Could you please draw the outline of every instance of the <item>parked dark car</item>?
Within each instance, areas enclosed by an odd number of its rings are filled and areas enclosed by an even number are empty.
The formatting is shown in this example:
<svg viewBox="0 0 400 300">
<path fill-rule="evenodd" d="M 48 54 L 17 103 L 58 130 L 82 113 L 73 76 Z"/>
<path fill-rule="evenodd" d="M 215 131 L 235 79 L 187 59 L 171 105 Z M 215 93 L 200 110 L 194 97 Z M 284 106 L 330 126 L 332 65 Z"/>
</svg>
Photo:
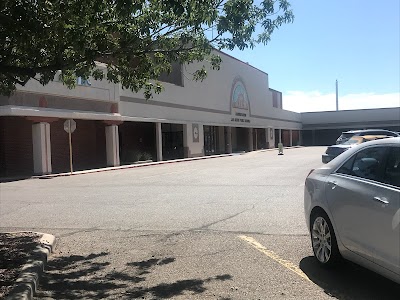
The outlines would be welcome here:
<svg viewBox="0 0 400 300">
<path fill-rule="evenodd" d="M 379 135 L 367 135 L 363 136 L 354 136 L 349 139 L 345 142 L 341 144 L 329 146 L 326 151 L 325 154 L 322 154 L 322 161 L 323 163 L 327 163 L 332 160 L 336 157 L 340 155 L 340 154 L 357 145 L 365 142 L 379 139 L 392 137 L 393 136 Z"/>
<path fill-rule="evenodd" d="M 390 130 L 378 129 L 367 129 L 363 130 L 354 130 L 343 132 L 342 132 L 341 136 L 337 139 L 336 144 L 342 144 L 354 136 L 378 135 L 382 135 L 394 137 L 400 136 L 400 134 L 396 132 L 388 131 Z"/>
</svg>

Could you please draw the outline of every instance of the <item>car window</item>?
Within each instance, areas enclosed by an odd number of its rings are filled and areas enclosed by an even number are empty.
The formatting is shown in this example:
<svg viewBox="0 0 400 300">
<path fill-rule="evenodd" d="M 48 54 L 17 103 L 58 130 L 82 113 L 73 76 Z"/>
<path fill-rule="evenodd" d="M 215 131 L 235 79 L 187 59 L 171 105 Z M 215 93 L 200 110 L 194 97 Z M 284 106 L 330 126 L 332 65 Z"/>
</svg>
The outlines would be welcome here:
<svg viewBox="0 0 400 300">
<path fill-rule="evenodd" d="M 355 157 L 355 155 L 351 158 L 344 164 L 338 169 L 336 173 L 344 174 L 348 175 L 352 175 L 352 168 Z"/>
<path fill-rule="evenodd" d="M 346 138 L 352 138 L 350 137 L 354 136 L 354 133 L 342 133 L 341 137 Z"/>
<path fill-rule="evenodd" d="M 383 181 L 381 173 L 383 166 L 385 154 L 387 150 L 387 147 L 372 147 L 363 150 L 354 155 L 354 156 L 338 169 L 337 173 L 345 174 L 355 176 L 362 178 L 369 179 L 377 181 Z"/>
<path fill-rule="evenodd" d="M 398 136 L 394 133 L 389 131 L 374 131 L 372 132 L 368 132 L 369 135 L 378 135 L 393 136 Z"/>
<path fill-rule="evenodd" d="M 366 134 L 371 135 L 377 135 L 382 134 L 381 131 L 368 131 L 368 133 Z"/>
<path fill-rule="evenodd" d="M 351 137 L 351 138 L 342 144 L 347 145 L 358 144 L 362 142 L 363 138 L 358 136 L 353 136 L 355 137 Z"/>
<path fill-rule="evenodd" d="M 395 133 L 389 132 L 385 132 L 387 133 L 383 133 L 388 136 L 393 136 L 394 137 L 399 136 Z"/>
<path fill-rule="evenodd" d="M 400 187 L 400 147 L 390 147 L 390 151 L 389 152 L 384 175 L 383 181 L 388 184 L 395 186 Z"/>
</svg>

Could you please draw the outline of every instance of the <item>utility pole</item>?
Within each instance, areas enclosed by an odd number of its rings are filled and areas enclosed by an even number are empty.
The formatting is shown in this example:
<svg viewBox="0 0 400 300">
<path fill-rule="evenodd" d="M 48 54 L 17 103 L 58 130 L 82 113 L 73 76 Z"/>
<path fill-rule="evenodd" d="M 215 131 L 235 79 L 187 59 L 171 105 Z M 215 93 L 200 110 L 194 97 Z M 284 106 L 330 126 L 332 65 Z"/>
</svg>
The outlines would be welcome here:
<svg viewBox="0 0 400 300">
<path fill-rule="evenodd" d="M 338 96 L 338 80 L 336 80 L 336 111 L 340 110 L 339 109 Z"/>
</svg>

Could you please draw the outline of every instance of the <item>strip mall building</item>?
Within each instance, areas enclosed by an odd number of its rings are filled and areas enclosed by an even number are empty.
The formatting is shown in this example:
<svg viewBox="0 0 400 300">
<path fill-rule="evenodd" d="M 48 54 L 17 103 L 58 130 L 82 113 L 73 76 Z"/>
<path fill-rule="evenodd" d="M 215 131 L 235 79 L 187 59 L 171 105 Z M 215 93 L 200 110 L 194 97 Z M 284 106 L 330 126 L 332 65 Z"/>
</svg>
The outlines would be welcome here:
<svg viewBox="0 0 400 300">
<path fill-rule="evenodd" d="M 191 74 L 202 65 L 191 64 L 176 68 L 169 76 L 162 79 L 165 90 L 146 101 L 142 93 L 136 93 L 105 81 L 78 82 L 76 89 L 69 90 L 60 82 L 55 81 L 44 87 L 35 81 L 30 81 L 25 87 L 21 87 L 10 97 L 0 96 L 0 177 L 67 172 L 70 168 L 69 135 L 64 129 L 65 121 L 72 119 L 76 122 L 76 130 L 71 134 L 74 171 L 133 163 L 138 160 L 164 160 L 274 148 L 281 139 L 284 146 L 329 144 L 337 138 L 341 131 L 348 129 L 378 127 L 400 131 L 400 108 L 357 111 L 346 111 L 299 114 L 282 109 L 282 94 L 269 87 L 268 74 L 221 52 L 223 62 L 220 71 L 210 71 L 207 79 L 202 82 L 191 80 Z"/>
</svg>

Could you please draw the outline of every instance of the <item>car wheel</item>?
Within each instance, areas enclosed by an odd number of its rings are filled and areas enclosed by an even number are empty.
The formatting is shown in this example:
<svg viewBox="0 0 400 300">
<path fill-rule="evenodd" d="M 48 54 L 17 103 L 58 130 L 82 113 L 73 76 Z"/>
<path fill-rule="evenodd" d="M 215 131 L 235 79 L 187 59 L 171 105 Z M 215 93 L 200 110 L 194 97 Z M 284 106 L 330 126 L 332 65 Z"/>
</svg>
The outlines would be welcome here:
<svg viewBox="0 0 400 300">
<path fill-rule="evenodd" d="M 338 249 L 336 237 L 331 223 L 328 217 L 325 213 L 321 212 L 317 212 L 312 216 L 311 225 L 312 223 L 311 232 L 311 239 L 314 255 L 319 263 L 324 266 L 329 267 L 333 266 L 339 261 L 341 257 L 340 253 Z"/>
</svg>

